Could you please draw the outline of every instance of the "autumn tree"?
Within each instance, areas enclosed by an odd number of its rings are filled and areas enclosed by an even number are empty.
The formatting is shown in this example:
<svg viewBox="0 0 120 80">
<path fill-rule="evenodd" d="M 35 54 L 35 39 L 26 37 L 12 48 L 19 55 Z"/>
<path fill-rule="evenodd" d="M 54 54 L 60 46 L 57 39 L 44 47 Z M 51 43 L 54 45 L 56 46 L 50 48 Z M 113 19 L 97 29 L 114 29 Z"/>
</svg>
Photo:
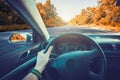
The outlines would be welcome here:
<svg viewBox="0 0 120 80">
<path fill-rule="evenodd" d="M 78 25 L 76 26 L 87 24 L 89 24 L 93 22 L 91 18 L 92 18 L 92 15 L 90 11 L 88 10 L 82 9 L 81 13 L 79 15 L 75 16 L 76 17 L 69 21 L 71 22 L 68 22 L 72 25 Z"/>
<path fill-rule="evenodd" d="M 65 25 L 65 23 L 61 17 L 59 15 L 58 17 L 57 11 L 53 4 L 52 5 L 50 0 L 46 0 L 45 4 L 40 3 L 40 2 L 36 4 L 39 11 L 42 17 L 44 22 L 47 27 L 61 26 Z"/>
<path fill-rule="evenodd" d="M 116 6 L 116 0 L 98 0 L 98 5 L 95 7 L 87 7 L 87 8 L 82 10 L 79 15 L 78 15 L 71 20 L 70 23 L 71 24 L 76 25 L 80 25 L 93 24 L 98 25 L 113 26 L 119 26 L 120 28 L 120 7 Z"/>
<path fill-rule="evenodd" d="M 37 7 L 43 19 L 43 20 L 47 27 L 48 26 L 60 26 L 65 25 L 65 22 L 61 19 L 62 18 L 58 16 L 56 9 L 53 4 L 52 5 L 50 0 L 46 0 L 46 3 L 45 4 L 39 3 L 36 4 Z M 6 0 L 0 0 L 0 25 L 4 25 L 17 24 L 25 24 L 25 23 L 16 12 L 9 7 L 9 5 L 4 1 Z"/>
<path fill-rule="evenodd" d="M 6 0 L 0 0 L 0 25 L 4 25 L 13 24 L 24 24 L 24 22 L 19 16 L 16 12 L 13 11 L 5 1 Z"/>
<path fill-rule="evenodd" d="M 99 22 L 100 24 L 102 24 L 102 25 L 111 25 L 111 26 L 115 26 L 115 24 L 120 22 L 120 20 L 118 21 L 118 18 L 120 18 L 120 7 L 116 6 L 116 0 L 99 0 L 98 3 L 100 5 L 96 8 L 101 10 L 98 10 L 99 12 L 103 13 L 103 16 L 101 16 L 101 18 Z M 101 8 L 101 9 L 100 8 Z M 117 25 L 116 26 L 117 26 Z"/>
</svg>

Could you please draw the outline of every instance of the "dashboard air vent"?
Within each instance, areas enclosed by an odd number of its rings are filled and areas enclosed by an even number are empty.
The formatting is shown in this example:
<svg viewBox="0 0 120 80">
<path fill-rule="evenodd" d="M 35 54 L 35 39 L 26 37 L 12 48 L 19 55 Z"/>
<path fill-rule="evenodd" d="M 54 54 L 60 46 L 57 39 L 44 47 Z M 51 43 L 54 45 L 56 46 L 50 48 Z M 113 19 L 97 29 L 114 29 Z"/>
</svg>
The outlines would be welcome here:
<svg viewBox="0 0 120 80">
<path fill-rule="evenodd" d="M 99 44 L 103 50 L 104 51 L 113 51 L 114 49 L 113 45 L 111 44 Z"/>
</svg>

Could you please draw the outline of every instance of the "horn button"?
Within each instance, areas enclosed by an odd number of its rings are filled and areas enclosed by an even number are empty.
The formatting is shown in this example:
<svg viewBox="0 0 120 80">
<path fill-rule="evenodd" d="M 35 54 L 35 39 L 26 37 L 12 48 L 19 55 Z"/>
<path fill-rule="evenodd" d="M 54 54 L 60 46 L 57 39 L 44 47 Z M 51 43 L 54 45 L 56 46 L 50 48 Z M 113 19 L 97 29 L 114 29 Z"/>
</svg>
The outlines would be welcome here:
<svg viewBox="0 0 120 80">
<path fill-rule="evenodd" d="M 86 59 L 85 54 L 80 51 L 76 51 L 72 52 L 66 53 L 58 57 L 57 62 L 58 66 L 60 71 L 58 72 L 62 72 L 60 74 L 62 73 L 62 75 L 60 75 L 66 77 L 66 79 L 69 78 L 68 80 L 74 80 L 72 79 L 78 80 L 76 79 L 81 79 L 87 75 L 85 74 L 87 70 L 87 65 L 86 67 L 87 63 Z"/>
</svg>

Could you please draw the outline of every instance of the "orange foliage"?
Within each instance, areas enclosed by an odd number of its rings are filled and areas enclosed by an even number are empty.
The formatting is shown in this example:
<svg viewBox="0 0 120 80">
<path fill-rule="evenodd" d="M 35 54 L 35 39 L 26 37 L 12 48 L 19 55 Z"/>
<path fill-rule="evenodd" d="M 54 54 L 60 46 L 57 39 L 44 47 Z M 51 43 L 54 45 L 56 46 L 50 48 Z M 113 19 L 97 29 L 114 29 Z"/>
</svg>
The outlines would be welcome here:
<svg viewBox="0 0 120 80">
<path fill-rule="evenodd" d="M 12 42 L 19 41 L 27 39 L 18 33 L 15 34 L 13 34 L 10 39 Z"/>
<path fill-rule="evenodd" d="M 109 28 L 116 27 L 117 32 L 119 30 L 117 30 L 119 26 L 120 28 L 120 7 L 116 6 L 116 0 L 98 0 L 98 6 L 94 7 L 87 7 L 87 8 L 82 10 L 81 13 L 71 20 L 70 21 L 69 23 L 72 25 L 78 25 L 76 26 L 81 25 L 92 24 L 100 26 L 100 25 L 103 26 L 107 26 Z"/>
<path fill-rule="evenodd" d="M 45 4 L 39 3 L 36 4 L 37 7 L 42 17 L 44 22 L 47 27 L 61 26 L 65 25 L 65 22 L 61 19 L 63 18 L 59 17 L 56 11 L 56 9 L 53 4 L 52 5 L 50 0 L 46 0 L 46 3 Z"/>
<path fill-rule="evenodd" d="M 17 12 L 15 12 L 8 6 L 4 0 L 0 0 L 0 4 L 2 8 L 3 6 L 3 10 L 0 10 L 0 31 L 15 30 L 27 29 L 31 28 L 27 26 L 26 25 L 23 20 L 22 21 L 18 14 L 15 13 Z M 36 3 L 36 5 L 43 19 L 43 20 L 47 27 L 61 26 L 65 25 L 65 22 L 61 19 L 63 18 L 59 17 L 56 11 L 56 9 L 53 4 L 52 5 L 50 0 L 47 0 L 45 4 L 40 3 Z"/>
</svg>

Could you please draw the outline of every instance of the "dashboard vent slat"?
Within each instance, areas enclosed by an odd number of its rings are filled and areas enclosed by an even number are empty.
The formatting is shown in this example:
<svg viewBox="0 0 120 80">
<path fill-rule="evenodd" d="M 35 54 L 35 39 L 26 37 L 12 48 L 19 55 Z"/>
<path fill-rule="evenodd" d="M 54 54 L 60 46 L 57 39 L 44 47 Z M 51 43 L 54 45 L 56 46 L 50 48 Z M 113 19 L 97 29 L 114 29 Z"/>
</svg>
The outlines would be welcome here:
<svg viewBox="0 0 120 80">
<path fill-rule="evenodd" d="M 104 52 L 105 51 L 113 51 L 114 50 L 114 46 L 113 48 L 112 44 L 100 44 L 100 45 Z"/>
</svg>

